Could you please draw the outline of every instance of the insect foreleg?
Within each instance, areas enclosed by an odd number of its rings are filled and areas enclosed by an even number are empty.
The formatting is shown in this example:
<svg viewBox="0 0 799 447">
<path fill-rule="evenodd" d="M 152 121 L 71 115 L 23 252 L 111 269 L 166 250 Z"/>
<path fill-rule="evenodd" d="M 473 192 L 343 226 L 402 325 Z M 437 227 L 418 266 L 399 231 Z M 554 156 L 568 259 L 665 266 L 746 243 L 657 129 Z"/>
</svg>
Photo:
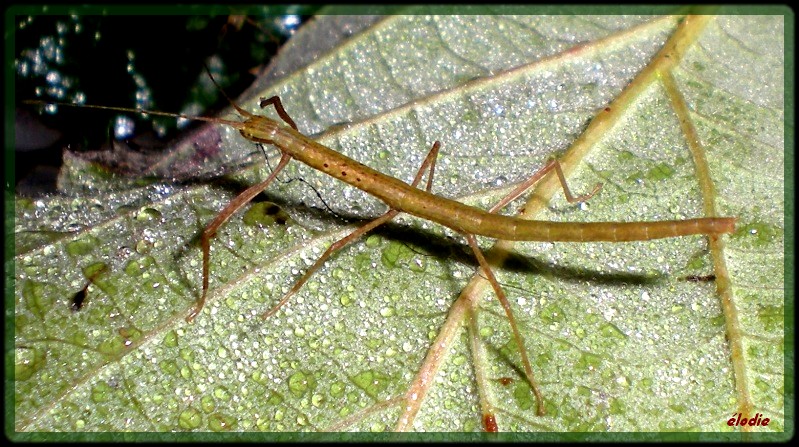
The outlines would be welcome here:
<svg viewBox="0 0 799 447">
<path fill-rule="evenodd" d="M 262 182 L 252 186 L 237 196 L 218 214 L 214 220 L 209 223 L 203 232 L 201 237 L 201 241 L 203 256 L 203 283 L 202 294 L 191 313 L 186 318 L 186 322 L 191 322 L 199 313 L 202 309 L 206 300 L 209 283 L 210 259 L 210 242 L 220 226 L 224 224 L 235 212 L 251 201 L 254 197 L 267 188 L 277 175 L 286 165 L 291 160 L 290 156 L 283 154 L 276 168 L 266 180 Z"/>
<path fill-rule="evenodd" d="M 281 119 L 294 129 L 298 131 L 298 127 L 293 120 L 285 110 L 279 97 L 277 96 L 273 96 L 269 98 L 261 97 L 259 104 L 261 108 L 265 108 L 269 105 L 273 105 L 277 113 Z"/>
</svg>

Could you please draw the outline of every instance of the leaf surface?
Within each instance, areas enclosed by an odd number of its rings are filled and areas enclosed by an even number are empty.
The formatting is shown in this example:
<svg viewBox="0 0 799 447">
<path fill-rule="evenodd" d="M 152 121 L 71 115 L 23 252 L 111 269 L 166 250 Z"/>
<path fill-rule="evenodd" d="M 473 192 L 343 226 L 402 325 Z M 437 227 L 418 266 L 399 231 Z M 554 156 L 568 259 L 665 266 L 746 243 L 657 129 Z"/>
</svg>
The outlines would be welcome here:
<svg viewBox="0 0 799 447">
<path fill-rule="evenodd" d="M 719 215 L 738 217 L 737 230 L 714 249 L 700 236 L 631 243 L 518 243 L 496 273 L 512 305 L 545 398 L 546 416 L 538 416 L 504 312 L 486 287 L 475 315 L 456 303 L 476 269 L 467 246 L 455 232 L 406 215 L 335 256 L 276 315 L 264 321 L 258 316 L 273 306 L 328 245 L 355 228 L 341 218 L 368 219 L 385 210 L 378 200 L 294 161 L 280 178 L 305 180 L 272 185 L 257 202 L 232 217 L 212 242 L 211 299 L 192 325 L 184 321 L 201 288 L 199 233 L 235 194 L 270 173 L 261 161 L 215 182 L 191 185 L 126 181 L 73 157 L 61 176 L 62 197 L 16 201 L 15 313 L 16 429 L 20 431 L 275 431 L 360 430 L 480 431 L 489 413 L 501 431 L 730 431 L 727 419 L 744 408 L 772 418 L 768 430 L 783 431 L 784 189 L 783 21 L 781 16 L 718 16 L 697 27 L 677 17 L 553 16 L 387 16 L 256 96 L 279 95 L 303 133 L 318 136 L 318 141 L 388 175 L 410 181 L 434 140 L 443 142 L 432 191 L 486 209 L 553 157 L 562 155 L 572 191 L 580 195 L 601 181 L 605 187 L 584 206 L 569 205 L 558 190 L 543 186 L 524 207 L 536 210 L 535 219 L 575 222 L 665 220 L 704 216 L 709 206 Z M 218 127 L 226 158 L 239 160 L 254 150 L 235 130 Z M 685 48 L 666 71 L 646 75 L 663 57 L 670 44 Z M 189 143 L 164 158 L 164 173 L 193 154 Z M 691 142 L 675 103 L 682 97 L 697 139 Z M 586 130 L 604 113 L 614 117 L 584 145 Z M 696 142 L 703 162 L 690 150 Z M 81 310 L 69 309 L 81 297 Z"/>
</svg>

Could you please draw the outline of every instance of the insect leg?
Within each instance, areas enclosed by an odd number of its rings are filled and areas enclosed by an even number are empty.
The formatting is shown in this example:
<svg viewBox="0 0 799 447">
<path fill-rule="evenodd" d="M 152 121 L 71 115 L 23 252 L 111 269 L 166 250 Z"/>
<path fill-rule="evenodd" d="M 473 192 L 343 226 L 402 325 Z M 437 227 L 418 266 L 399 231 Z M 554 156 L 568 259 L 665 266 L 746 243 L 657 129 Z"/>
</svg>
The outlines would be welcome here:
<svg viewBox="0 0 799 447">
<path fill-rule="evenodd" d="M 430 151 L 423 161 L 411 185 L 416 187 L 421 180 L 424 170 L 429 166 L 429 170 L 428 181 L 426 187 L 426 192 L 431 192 L 435 166 L 439 150 L 441 144 L 439 141 L 435 141 Z"/>
<path fill-rule="evenodd" d="M 261 316 L 264 318 L 268 318 L 279 310 L 308 280 L 334 253 L 362 236 L 370 231 L 394 218 L 400 212 L 392 209 L 374 220 L 357 229 L 348 235 L 332 244 L 315 262 L 281 299 L 277 304 Z M 417 186 L 428 167 L 430 172 L 428 177 L 427 190 L 431 189 L 435 164 L 440 146 L 440 142 L 436 141 L 420 167 L 412 183 L 412 186 Z"/>
<path fill-rule="evenodd" d="M 207 226 L 204 230 L 201 237 L 201 243 L 203 255 L 203 263 L 202 267 L 203 273 L 202 295 L 189 315 L 185 320 L 190 323 L 199 313 L 205 304 L 209 283 L 210 259 L 210 242 L 216 233 L 219 227 L 225 223 L 233 214 L 251 200 L 262 191 L 267 188 L 277 175 L 286 165 L 292 158 L 284 153 L 275 169 L 265 181 L 252 186 L 233 199 Z"/>
<path fill-rule="evenodd" d="M 545 410 L 543 404 L 543 397 L 533 373 L 532 369 L 522 335 L 518 329 L 512 310 L 505 294 L 490 267 L 478 245 L 475 236 L 467 233 L 465 236 L 481 268 L 486 276 L 506 314 L 515 339 L 518 345 L 521 356 L 523 368 L 537 401 L 537 415 L 545 415 Z"/>
<path fill-rule="evenodd" d="M 273 105 L 279 117 L 291 127 L 295 130 L 299 131 L 298 130 L 297 126 L 293 120 L 288 114 L 285 110 L 279 97 L 277 96 L 273 96 L 269 98 L 265 98 L 261 97 L 259 105 L 262 109 L 269 105 Z"/>
<path fill-rule="evenodd" d="M 501 209 L 509 203 L 517 198 L 545 176 L 548 173 L 554 169 L 559 179 L 568 203 L 583 202 L 589 199 L 602 188 L 602 183 L 598 183 L 590 193 L 574 197 L 571 192 L 560 164 L 558 160 L 552 160 L 528 179 L 517 187 L 497 204 L 488 211 L 493 213 Z"/>
</svg>

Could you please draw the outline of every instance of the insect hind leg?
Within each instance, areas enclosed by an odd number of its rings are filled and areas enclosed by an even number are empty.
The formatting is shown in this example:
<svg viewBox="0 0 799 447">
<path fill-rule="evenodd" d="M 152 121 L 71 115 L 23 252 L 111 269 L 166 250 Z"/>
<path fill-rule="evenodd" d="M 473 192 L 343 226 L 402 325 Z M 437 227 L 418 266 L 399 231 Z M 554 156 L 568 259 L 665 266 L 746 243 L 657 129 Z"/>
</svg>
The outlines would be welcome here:
<svg viewBox="0 0 799 447">
<path fill-rule="evenodd" d="M 553 159 L 542 168 L 522 183 L 488 211 L 494 213 L 505 207 L 509 203 L 517 198 L 530 188 L 537 183 L 547 174 L 553 170 L 555 170 L 567 201 L 570 203 L 583 202 L 589 199 L 601 189 L 603 183 L 597 183 L 592 191 L 586 194 L 574 196 L 571 192 L 559 161 Z"/>
</svg>

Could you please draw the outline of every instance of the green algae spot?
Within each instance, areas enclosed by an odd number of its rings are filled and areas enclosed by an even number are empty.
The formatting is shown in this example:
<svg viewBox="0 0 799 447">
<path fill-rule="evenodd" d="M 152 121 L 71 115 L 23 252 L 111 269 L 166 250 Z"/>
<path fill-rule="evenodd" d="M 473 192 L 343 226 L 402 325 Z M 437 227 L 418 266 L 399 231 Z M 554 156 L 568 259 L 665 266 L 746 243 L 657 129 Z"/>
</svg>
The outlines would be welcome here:
<svg viewBox="0 0 799 447">
<path fill-rule="evenodd" d="M 476 112 L 469 110 L 462 114 L 461 119 L 462 122 L 469 123 L 475 123 L 477 122 L 479 118 Z"/>
<path fill-rule="evenodd" d="M 109 273 L 111 271 L 109 265 L 102 262 L 94 263 L 84 268 L 83 271 L 84 276 L 96 286 L 101 289 L 104 293 L 110 296 L 115 296 L 119 294 L 119 292 L 115 282 L 110 280 Z"/>
<path fill-rule="evenodd" d="M 697 252 L 699 253 L 694 253 L 686 264 L 685 270 L 691 272 L 705 271 L 708 264 L 707 262 L 708 258 L 707 253 L 703 252 Z"/>
<path fill-rule="evenodd" d="M 116 356 L 122 353 L 125 349 L 125 341 L 122 337 L 118 336 L 114 336 L 102 342 L 97 348 L 99 352 L 107 356 Z"/>
<path fill-rule="evenodd" d="M 372 265 L 373 261 L 372 256 L 372 250 L 364 250 L 364 251 L 357 253 L 352 261 L 354 271 L 369 270 L 373 269 Z"/>
<path fill-rule="evenodd" d="M 518 406 L 522 410 L 527 410 L 532 409 L 535 403 L 531 388 L 529 386 L 525 381 L 518 381 L 514 388 L 513 395 L 514 400 Z"/>
<path fill-rule="evenodd" d="M 74 256 L 81 256 L 85 255 L 89 253 L 97 246 L 98 246 L 100 241 L 95 237 L 90 235 L 86 235 L 78 239 L 72 241 L 66 244 L 66 250 L 69 255 Z"/>
<path fill-rule="evenodd" d="M 270 393 L 270 397 L 267 401 L 268 404 L 273 405 L 278 405 L 282 403 L 283 402 L 283 398 L 280 394 L 273 391 L 273 392 Z"/>
<path fill-rule="evenodd" d="M 626 181 L 630 183 L 636 183 L 644 177 L 644 173 L 640 170 L 636 170 L 634 171 L 629 172 L 625 178 Z"/>
<path fill-rule="evenodd" d="M 381 260 L 384 266 L 391 268 L 395 267 L 402 253 L 402 249 L 405 247 L 400 243 L 395 241 L 391 241 L 382 251 Z"/>
<path fill-rule="evenodd" d="M 187 430 L 197 429 L 201 425 L 202 421 L 202 415 L 200 411 L 191 407 L 180 413 L 178 420 L 178 424 L 180 428 Z"/>
<path fill-rule="evenodd" d="M 772 225 L 761 223 L 750 223 L 745 225 L 739 225 L 732 237 L 736 239 L 745 248 L 762 248 L 770 245 L 782 234 L 782 230 Z"/>
<path fill-rule="evenodd" d="M 782 332 L 784 325 L 784 306 L 780 305 L 764 305 L 759 307 L 757 314 L 757 318 L 763 326 L 764 329 L 769 332 L 773 332 L 777 331 Z"/>
<path fill-rule="evenodd" d="M 391 377 L 374 370 L 366 370 L 355 375 L 352 379 L 354 383 L 368 395 L 373 398 L 377 398 L 378 394 L 387 389 L 391 379 Z"/>
<path fill-rule="evenodd" d="M 668 164 L 664 163 L 658 163 L 645 174 L 645 178 L 653 181 L 657 181 L 666 180 L 674 176 L 675 172 L 676 172 L 674 168 Z"/>
<path fill-rule="evenodd" d="M 365 340 L 365 344 L 368 348 L 372 350 L 376 350 L 378 348 L 383 345 L 383 340 L 378 338 L 370 338 Z"/>
<path fill-rule="evenodd" d="M 761 379 L 762 378 L 757 378 L 754 380 L 754 384 L 757 389 L 762 392 L 765 393 L 772 389 L 772 384 Z"/>
<path fill-rule="evenodd" d="M 627 335 L 623 333 L 620 329 L 611 323 L 604 323 L 600 328 L 600 334 L 606 339 L 617 341 L 621 341 L 627 339 Z"/>
<path fill-rule="evenodd" d="M 681 404 L 671 404 L 669 405 L 668 405 L 670 409 L 677 413 L 682 414 L 686 413 L 688 410 L 686 406 Z"/>
<path fill-rule="evenodd" d="M 182 359 L 190 363 L 194 362 L 195 356 L 195 351 L 189 348 L 185 348 L 181 349 L 179 354 L 181 358 Z"/>
<path fill-rule="evenodd" d="M 723 314 L 715 317 L 709 318 L 708 321 L 713 327 L 721 327 L 725 326 L 726 322 L 726 320 Z"/>
<path fill-rule="evenodd" d="M 32 281 L 25 281 L 22 287 L 22 294 L 26 302 L 27 308 L 35 315 L 42 320 L 46 313 L 53 307 L 55 299 L 45 293 L 45 289 L 44 284 Z"/>
<path fill-rule="evenodd" d="M 547 365 L 554 360 L 554 356 L 552 350 L 544 350 L 538 354 L 535 358 L 535 365 L 541 367 Z M 558 347 L 563 348 L 564 343 L 555 343 L 554 347 Z"/>
<path fill-rule="evenodd" d="M 245 225 L 261 228 L 272 226 L 276 224 L 284 225 L 290 222 L 290 216 L 277 205 L 271 202 L 257 202 L 250 207 L 245 213 L 243 217 L 243 221 Z"/>
<path fill-rule="evenodd" d="M 14 380 L 19 381 L 24 381 L 29 379 L 46 364 L 47 357 L 45 351 L 34 348 L 15 348 L 15 361 Z"/>
<path fill-rule="evenodd" d="M 601 356 L 591 353 L 583 352 L 580 357 L 575 366 L 577 370 L 595 370 L 599 367 L 602 362 Z"/>
<path fill-rule="evenodd" d="M 95 403 L 99 403 L 106 402 L 110 399 L 110 395 L 114 390 L 105 381 L 101 381 L 93 386 L 91 392 L 91 400 Z"/>
<path fill-rule="evenodd" d="M 545 323 L 550 324 L 563 321 L 564 319 L 564 311 L 558 306 L 554 304 L 550 304 L 542 309 L 541 314 L 541 318 Z"/>
<path fill-rule="evenodd" d="M 619 399 L 611 398 L 609 408 L 609 413 L 615 415 L 621 415 L 627 413 L 624 403 Z"/>
<path fill-rule="evenodd" d="M 142 331 L 134 327 L 122 327 L 118 329 L 119 335 L 123 337 L 127 345 L 129 345 L 133 342 L 140 340 L 143 335 Z"/>
<path fill-rule="evenodd" d="M 346 389 L 346 383 L 339 381 L 335 381 L 330 387 L 329 391 L 331 396 L 335 398 L 338 398 L 343 396 Z"/>
<path fill-rule="evenodd" d="M 316 382 L 313 376 L 302 371 L 297 371 L 289 377 L 289 389 L 295 397 L 301 397 L 311 390 L 315 388 Z"/>
<path fill-rule="evenodd" d="M 90 278 L 96 281 L 97 277 L 102 274 L 108 271 L 109 269 L 108 265 L 102 262 L 96 262 L 98 263 L 93 263 L 87 266 L 82 269 L 83 274 L 86 278 Z"/>
<path fill-rule="evenodd" d="M 380 236 L 376 235 L 372 235 L 368 236 L 365 242 L 366 247 L 371 248 L 377 248 L 380 244 L 382 239 Z"/>
<path fill-rule="evenodd" d="M 124 267 L 124 271 L 129 275 L 135 277 L 139 276 L 151 266 L 155 264 L 155 260 L 150 256 L 146 256 L 137 260 L 131 261 Z"/>
</svg>

